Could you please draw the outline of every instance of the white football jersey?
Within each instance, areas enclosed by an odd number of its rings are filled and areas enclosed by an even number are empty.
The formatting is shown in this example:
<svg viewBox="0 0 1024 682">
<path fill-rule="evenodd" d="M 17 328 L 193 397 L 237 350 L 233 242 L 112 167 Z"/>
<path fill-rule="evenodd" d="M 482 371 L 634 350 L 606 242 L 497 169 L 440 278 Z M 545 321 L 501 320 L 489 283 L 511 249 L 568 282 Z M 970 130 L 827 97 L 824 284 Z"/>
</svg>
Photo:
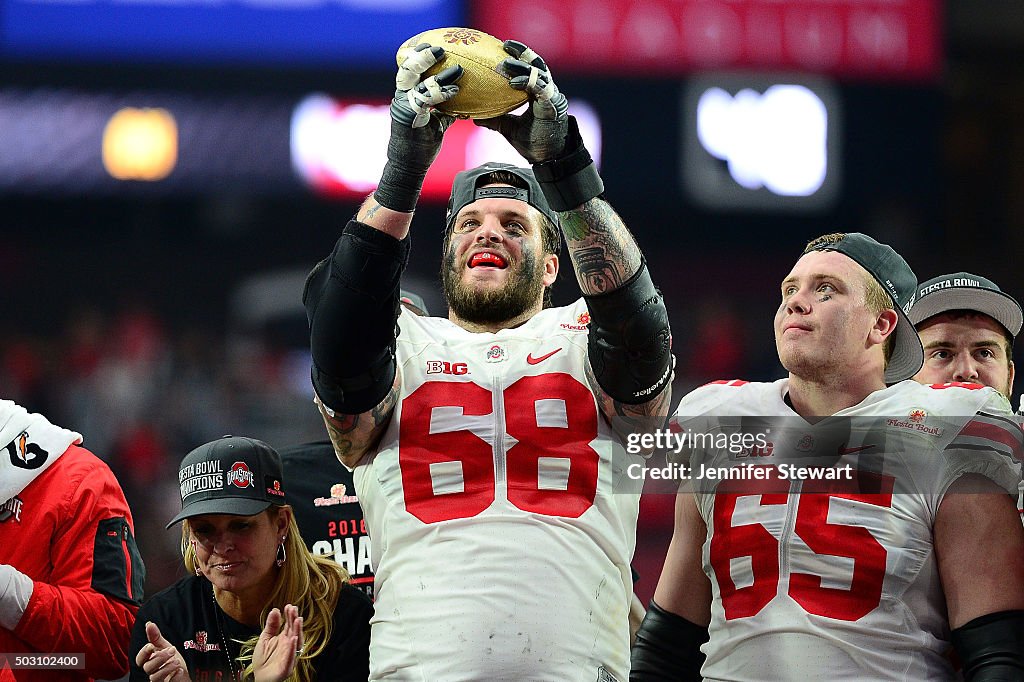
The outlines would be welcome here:
<svg viewBox="0 0 1024 682">
<path fill-rule="evenodd" d="M 1024 475 L 1018 485 L 1018 511 L 1021 517 L 1023 524 L 1024 522 Z M 1016 413 L 1019 419 L 1024 418 L 1024 395 L 1021 395 L 1018 409 Z"/>
<path fill-rule="evenodd" d="M 719 478 L 699 481 L 698 508 L 709 530 L 701 559 L 712 584 L 711 640 L 701 648 L 708 657 L 701 673 L 710 680 L 844 679 L 849 680 L 930 680 L 955 678 L 946 654 L 950 647 L 945 605 L 933 546 L 932 527 L 941 499 L 954 480 L 964 473 L 981 473 L 1009 491 L 1015 491 L 1020 472 L 1012 457 L 1020 453 L 1021 431 L 1004 398 L 993 389 L 937 388 L 906 381 L 871 394 L 860 403 L 812 425 L 798 416 L 785 402 L 789 379 L 772 383 L 718 382 L 694 390 L 682 400 L 672 420 L 676 432 L 709 422 L 698 415 L 745 418 L 745 426 L 765 432 L 768 446 L 693 452 L 693 476 L 704 468 L 718 472 Z M 772 472 L 767 479 L 733 478 L 719 472 L 744 465 Z"/>
<path fill-rule="evenodd" d="M 417 316 L 402 310 L 397 355 L 402 387 L 399 401 L 379 449 L 354 468 L 355 483 L 371 536 L 377 593 L 371 643 L 371 679 L 433 681 L 478 680 L 549 680 L 558 682 L 627 679 L 629 651 L 627 615 L 632 591 L 630 564 L 634 547 L 639 495 L 613 491 L 612 433 L 585 378 L 589 315 L 582 299 L 570 307 L 546 309 L 521 326 L 492 333 L 471 333 L 444 319 Z M 627 454 L 616 440 L 616 469 L 643 460 Z"/>
</svg>

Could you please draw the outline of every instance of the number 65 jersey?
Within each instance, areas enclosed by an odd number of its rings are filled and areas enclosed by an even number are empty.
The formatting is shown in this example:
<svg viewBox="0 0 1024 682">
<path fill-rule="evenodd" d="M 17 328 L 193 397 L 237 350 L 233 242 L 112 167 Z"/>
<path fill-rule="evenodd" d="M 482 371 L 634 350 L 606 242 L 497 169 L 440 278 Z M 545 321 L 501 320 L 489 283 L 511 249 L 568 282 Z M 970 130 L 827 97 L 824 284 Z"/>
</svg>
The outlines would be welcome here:
<svg viewBox="0 0 1024 682">
<path fill-rule="evenodd" d="M 703 567 L 712 584 L 710 639 L 702 648 L 707 657 L 701 674 L 708 680 L 840 679 L 853 680 L 948 680 L 955 676 L 947 658 L 949 633 L 932 532 L 936 512 L 950 485 L 964 473 L 979 474 L 1009 491 L 1017 489 L 1021 432 L 1003 397 L 990 388 L 928 387 L 909 380 L 873 393 L 858 404 L 811 425 L 786 405 L 787 379 L 771 383 L 720 382 L 697 389 L 683 398 L 672 420 L 675 431 L 684 432 L 686 424 L 707 423 L 700 415 L 739 417 L 768 429 L 768 446 L 740 452 L 701 452 L 704 468 L 739 466 L 769 474 L 763 478 L 726 478 L 701 481 L 694 498 L 708 531 L 702 550 Z"/>
<path fill-rule="evenodd" d="M 399 321 L 397 359 L 402 382 L 398 404 L 376 452 L 364 458 L 354 470 L 356 488 L 368 523 L 376 578 L 376 596 L 371 643 L 371 678 L 428 681 L 483 680 L 626 681 L 629 651 L 627 616 L 632 589 L 630 569 L 638 510 L 638 493 L 613 492 L 612 433 L 586 380 L 588 313 L 582 300 L 569 307 L 545 309 L 520 327 L 489 333 L 471 333 L 445 319 L 414 316 L 403 309 Z M 639 461 L 618 447 L 616 466 Z"/>
</svg>

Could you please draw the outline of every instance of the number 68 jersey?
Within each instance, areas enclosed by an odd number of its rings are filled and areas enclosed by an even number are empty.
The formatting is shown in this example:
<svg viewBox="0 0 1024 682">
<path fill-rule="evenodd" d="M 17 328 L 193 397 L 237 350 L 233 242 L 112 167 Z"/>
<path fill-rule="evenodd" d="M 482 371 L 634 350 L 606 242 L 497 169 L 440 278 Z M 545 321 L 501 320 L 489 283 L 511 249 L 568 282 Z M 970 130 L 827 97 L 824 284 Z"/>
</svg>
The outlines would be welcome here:
<svg viewBox="0 0 1024 682">
<path fill-rule="evenodd" d="M 770 428 L 768 447 L 733 453 L 700 452 L 705 470 L 727 462 L 765 472 L 764 478 L 721 475 L 717 480 L 702 481 L 694 498 L 708 530 L 702 553 L 703 567 L 712 584 L 712 617 L 702 676 L 715 680 L 806 679 L 893 680 L 952 679 L 954 674 L 948 661 L 949 631 L 931 530 L 937 510 L 949 486 L 964 473 L 980 474 L 1008 491 L 1017 489 L 1021 432 L 1003 397 L 990 388 L 975 390 L 956 386 L 928 387 L 909 380 L 871 394 L 863 401 L 813 425 L 803 420 L 785 403 L 788 379 L 771 383 L 715 382 L 685 395 L 672 420 L 674 431 L 684 432 L 687 424 L 708 423 L 700 415 L 730 415 Z"/>
<path fill-rule="evenodd" d="M 353 473 L 368 525 L 376 577 L 376 596 L 371 645 L 371 679 L 433 680 L 540 680 L 589 682 L 627 679 L 629 650 L 627 616 L 632 587 L 629 565 L 634 547 L 639 495 L 613 491 L 612 433 L 585 378 L 589 316 L 582 300 L 569 307 L 545 309 L 520 327 L 489 333 L 471 333 L 444 319 L 415 316 L 402 309 L 396 356 L 402 381 L 398 404 L 376 452 L 363 459 Z M 635 461 L 618 447 L 616 466 Z"/>
</svg>

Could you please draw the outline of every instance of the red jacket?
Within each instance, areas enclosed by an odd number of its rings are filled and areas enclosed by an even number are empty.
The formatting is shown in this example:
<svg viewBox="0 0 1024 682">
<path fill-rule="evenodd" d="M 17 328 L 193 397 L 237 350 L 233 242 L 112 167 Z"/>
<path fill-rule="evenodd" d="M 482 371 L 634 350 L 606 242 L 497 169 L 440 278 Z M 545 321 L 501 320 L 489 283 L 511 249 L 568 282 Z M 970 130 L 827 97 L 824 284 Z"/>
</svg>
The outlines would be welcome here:
<svg viewBox="0 0 1024 682">
<path fill-rule="evenodd" d="M 14 633 L 0 627 L 0 653 L 85 653 L 85 670 L 14 670 L 14 678 L 19 682 L 80 682 L 94 678 L 115 679 L 127 673 L 130 632 L 143 595 L 144 567 L 134 539 L 132 517 L 121 488 L 107 465 L 86 449 L 72 444 L 55 462 L 9 502 L 0 507 L 0 562 L 11 565 L 34 580 L 32 597 Z M 12 678 L 0 661 L 0 681 Z"/>
</svg>

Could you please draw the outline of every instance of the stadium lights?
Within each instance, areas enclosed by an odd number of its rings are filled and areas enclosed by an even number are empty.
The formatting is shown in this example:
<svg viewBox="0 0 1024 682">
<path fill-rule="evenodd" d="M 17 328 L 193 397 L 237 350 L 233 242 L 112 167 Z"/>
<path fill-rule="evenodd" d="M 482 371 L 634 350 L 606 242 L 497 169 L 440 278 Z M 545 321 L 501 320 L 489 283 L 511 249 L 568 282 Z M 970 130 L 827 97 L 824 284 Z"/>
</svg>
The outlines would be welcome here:
<svg viewBox="0 0 1024 682">
<path fill-rule="evenodd" d="M 119 110 L 111 117 L 103 132 L 102 157 L 104 167 L 113 178 L 123 180 L 157 181 L 166 178 L 176 167 L 178 148 L 178 135 L 176 121 L 170 112 L 162 108 L 141 108 L 127 107 Z"/>
<path fill-rule="evenodd" d="M 337 196 L 362 196 L 375 189 L 386 161 L 386 152 L 390 129 L 389 105 L 373 105 L 334 98 L 324 94 L 313 94 L 303 99 L 295 108 L 291 123 L 291 152 L 293 169 L 303 182 L 318 193 Z M 455 122 L 445 133 L 445 142 L 425 180 L 422 195 L 425 199 L 447 199 L 455 173 L 490 160 L 525 166 L 525 160 L 497 133 L 477 126 L 467 119 Z M 594 109 L 584 101 L 573 101 L 569 110 L 578 120 L 582 137 L 600 167 L 601 137 L 599 119 Z"/>
</svg>

